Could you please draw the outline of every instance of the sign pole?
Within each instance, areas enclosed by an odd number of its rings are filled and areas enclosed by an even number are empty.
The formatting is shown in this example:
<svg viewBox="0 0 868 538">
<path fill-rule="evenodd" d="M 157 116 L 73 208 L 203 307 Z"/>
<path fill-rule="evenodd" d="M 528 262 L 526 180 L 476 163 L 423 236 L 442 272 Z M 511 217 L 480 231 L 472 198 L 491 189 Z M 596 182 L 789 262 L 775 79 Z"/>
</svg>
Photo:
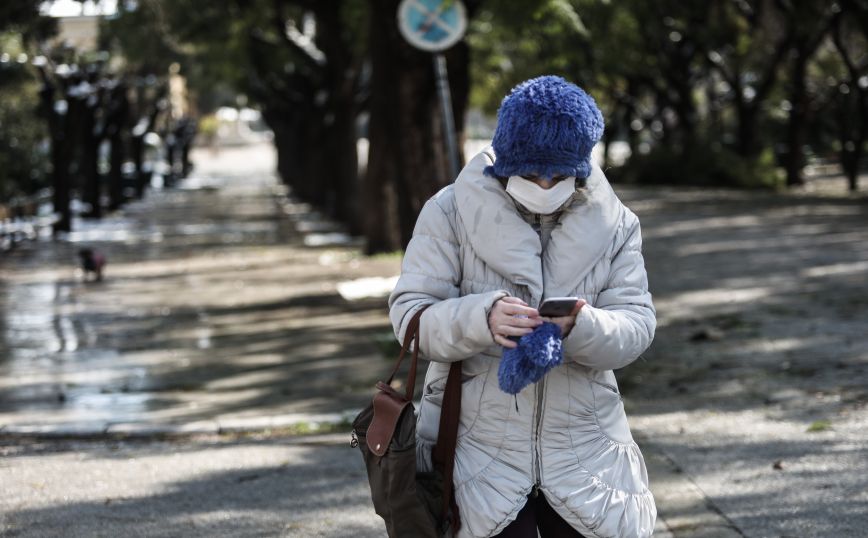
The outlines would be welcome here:
<svg viewBox="0 0 868 538">
<path fill-rule="evenodd" d="M 397 19 L 400 32 L 409 43 L 420 50 L 434 53 L 433 57 L 436 82 L 443 122 L 443 128 L 451 175 L 453 180 L 457 177 L 460 171 L 459 153 L 456 137 L 454 115 L 449 87 L 446 60 L 442 52 L 459 42 L 464 36 L 467 26 L 467 16 L 465 7 L 460 0 L 402 0 L 398 8 Z"/>
<path fill-rule="evenodd" d="M 443 123 L 450 168 L 450 173 L 453 180 L 457 177 L 460 171 L 459 158 L 456 136 L 454 116 L 448 79 L 446 59 L 443 54 L 434 54 L 434 64 L 436 76 L 437 87 L 443 119 Z"/>
</svg>

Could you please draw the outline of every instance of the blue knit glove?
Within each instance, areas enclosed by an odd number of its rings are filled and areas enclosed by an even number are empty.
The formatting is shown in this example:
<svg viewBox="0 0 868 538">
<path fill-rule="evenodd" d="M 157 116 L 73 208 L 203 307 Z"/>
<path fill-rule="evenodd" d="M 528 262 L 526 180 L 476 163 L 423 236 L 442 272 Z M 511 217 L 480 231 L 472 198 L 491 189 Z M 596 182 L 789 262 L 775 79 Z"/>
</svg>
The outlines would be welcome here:
<svg viewBox="0 0 868 538">
<path fill-rule="evenodd" d="M 529 384 L 537 382 L 550 370 L 563 362 L 561 330 L 557 323 L 545 322 L 530 333 L 521 337 L 516 348 L 504 348 L 501 362 L 499 366 L 498 377 L 500 388 L 510 394 L 516 394 Z"/>
</svg>

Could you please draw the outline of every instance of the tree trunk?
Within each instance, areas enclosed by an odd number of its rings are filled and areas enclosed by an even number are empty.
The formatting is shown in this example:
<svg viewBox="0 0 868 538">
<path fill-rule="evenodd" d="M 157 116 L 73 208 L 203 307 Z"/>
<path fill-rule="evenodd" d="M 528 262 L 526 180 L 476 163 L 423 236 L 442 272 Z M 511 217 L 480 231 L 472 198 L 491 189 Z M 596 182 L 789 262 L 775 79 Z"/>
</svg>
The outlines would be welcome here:
<svg viewBox="0 0 868 538">
<path fill-rule="evenodd" d="M 454 180 L 450 173 L 438 100 L 432 55 L 410 47 L 399 33 L 395 16 L 399 0 L 370 0 L 371 12 L 370 46 L 372 65 L 369 138 L 370 148 L 365 193 L 370 211 L 366 220 L 369 253 L 404 248 L 410 240 L 417 216 L 426 200 L 441 188 Z M 463 137 L 463 117 L 466 105 L 467 50 L 465 44 L 459 44 L 446 54 L 452 93 L 453 108 L 458 140 Z"/>
<path fill-rule="evenodd" d="M 144 169 L 143 157 L 144 149 L 144 135 L 133 135 L 131 139 L 131 152 L 133 157 L 135 184 L 135 198 L 140 199 L 143 197 L 146 185 L 150 181 L 146 177 L 146 173 Z"/>
<path fill-rule="evenodd" d="M 174 187 L 176 183 L 177 156 L 177 139 L 170 129 L 167 129 L 167 133 L 165 138 L 166 168 L 166 173 L 163 177 L 163 187 Z"/>
<path fill-rule="evenodd" d="M 758 107 L 744 102 L 743 98 L 739 98 L 736 104 L 737 108 L 738 122 L 738 137 L 737 152 L 743 157 L 751 158 L 757 156 L 761 151 L 761 147 L 758 143 Z"/>
<path fill-rule="evenodd" d="M 802 170 L 805 158 L 803 148 L 806 136 L 806 130 L 808 100 L 807 96 L 806 79 L 807 64 L 809 56 L 802 47 L 797 47 L 797 55 L 793 62 L 790 98 L 792 105 L 789 117 L 789 123 L 787 140 L 788 150 L 785 163 L 786 175 L 786 185 L 790 187 L 803 184 Z"/>
<path fill-rule="evenodd" d="M 362 233 L 363 227 L 360 217 L 358 163 L 356 127 L 355 85 L 356 75 L 353 69 L 353 51 L 343 37 L 346 33 L 341 18 L 342 2 L 324 2 L 316 10 L 318 45 L 328 60 L 325 66 L 325 77 L 329 95 L 324 123 L 324 151 L 321 174 L 327 182 L 328 191 L 326 201 L 330 215 L 347 226 L 349 232 L 354 235 Z"/>
<path fill-rule="evenodd" d="M 96 117 L 99 105 L 99 98 L 92 102 L 91 97 L 87 96 L 82 101 L 81 105 L 82 115 L 81 136 L 82 142 L 81 165 L 82 177 L 84 181 L 82 197 L 84 202 L 90 205 L 90 209 L 82 216 L 91 219 L 102 219 L 101 194 L 101 180 L 98 167 L 100 138 L 97 132 Z"/>
<path fill-rule="evenodd" d="M 854 163 L 852 172 L 849 179 L 849 188 L 852 193 L 858 191 L 858 176 L 864 152 L 863 148 L 865 143 L 868 138 L 868 91 L 860 87 L 855 83 L 858 99 L 858 109 L 859 113 L 858 120 L 859 124 L 854 142 L 854 151 L 853 157 Z"/>
<path fill-rule="evenodd" d="M 858 86 L 858 80 L 853 80 L 850 85 L 851 93 L 843 98 L 845 102 L 842 106 L 844 112 L 848 117 L 841 122 L 842 128 L 841 146 L 842 144 L 841 157 L 842 167 L 847 177 L 849 190 L 855 193 L 858 189 L 858 178 L 863 151 L 863 146 L 865 142 L 868 129 L 868 92 Z M 856 106 L 851 108 L 848 101 L 853 93 Z M 854 109 L 856 113 L 851 117 L 848 113 Z"/>
<path fill-rule="evenodd" d="M 124 134 L 127 127 L 129 108 L 126 84 L 120 83 L 110 93 L 110 113 L 107 119 L 110 145 L 109 198 L 109 210 L 114 211 L 120 208 L 124 203 L 123 182 L 123 174 L 122 169 L 126 152 Z"/>
<path fill-rule="evenodd" d="M 53 227 L 53 232 L 56 236 L 58 232 L 71 232 L 71 219 L 70 196 L 71 184 L 69 170 L 69 162 L 71 154 L 70 142 L 71 132 L 68 114 L 58 114 L 52 111 L 55 116 L 51 126 L 52 134 L 52 145 L 51 152 L 52 164 L 53 210 L 60 217 Z M 53 98 L 49 102 L 53 108 Z"/>
<path fill-rule="evenodd" d="M 329 159 L 329 153 L 325 145 L 325 138 L 323 119 L 324 110 L 320 107 L 311 106 L 305 110 L 297 109 L 294 114 L 300 119 L 297 126 L 299 150 L 297 156 L 297 180 L 295 188 L 301 198 L 327 214 L 332 214 L 329 202 L 333 197 L 333 186 L 329 167 L 335 163 Z"/>
<path fill-rule="evenodd" d="M 676 115 L 679 123 L 677 127 L 680 145 L 685 156 L 694 146 L 696 142 L 696 134 L 697 114 L 695 101 L 693 95 L 694 89 L 689 82 L 689 73 L 686 65 L 680 70 L 678 78 L 676 76 L 677 83 L 673 84 L 677 97 L 672 104 L 672 108 Z"/>
<path fill-rule="evenodd" d="M 120 208 L 124 204 L 123 189 L 122 191 L 123 183 L 122 167 L 124 159 L 124 143 L 121 130 L 119 129 L 112 133 L 109 139 L 110 145 L 109 197 L 109 210 L 114 211 Z"/>
<path fill-rule="evenodd" d="M 715 77 L 710 76 L 706 78 L 704 90 L 708 109 L 708 132 L 713 133 L 718 137 L 723 131 L 723 122 L 721 112 L 722 108 L 715 88 L 717 81 Z"/>
<path fill-rule="evenodd" d="M 150 186 L 153 173 L 152 167 L 147 170 L 144 167 L 144 137 L 152 131 L 159 115 L 165 105 L 162 101 L 166 91 L 165 86 L 157 89 L 156 95 L 153 102 L 149 103 L 149 109 L 144 103 L 144 91 L 140 88 L 137 102 L 138 108 L 141 119 L 138 125 L 134 128 L 132 148 L 136 173 L 136 197 L 140 199 L 144 196 L 144 191 Z"/>
<path fill-rule="evenodd" d="M 348 232 L 353 235 L 359 235 L 363 233 L 363 224 L 361 218 L 361 209 L 359 196 L 361 188 L 358 171 L 357 138 L 355 119 L 357 113 L 351 101 L 348 107 L 346 103 L 336 109 L 333 127 L 333 138 L 331 142 L 334 148 L 334 155 L 339 157 L 333 161 L 333 166 L 331 170 L 334 174 L 337 197 L 335 204 L 335 218 L 346 225 Z"/>
<path fill-rule="evenodd" d="M 58 110 L 55 98 L 65 99 L 63 86 L 55 84 L 46 70 L 42 67 L 39 71 L 43 83 L 40 93 L 41 106 L 43 115 L 47 122 L 51 145 L 50 156 L 52 168 L 51 176 L 53 212 L 58 215 L 58 219 L 53 225 L 52 232 L 55 237 L 61 232 L 67 232 L 71 231 L 70 188 L 67 144 L 69 123 L 68 117 L 69 113 L 68 105 L 65 110 Z M 57 91 L 60 95 L 56 96 Z"/>
<path fill-rule="evenodd" d="M 627 93 L 628 99 L 625 103 L 624 120 L 629 148 L 631 157 L 638 155 L 639 147 L 639 130 L 633 128 L 633 121 L 639 119 L 636 108 L 635 103 L 639 93 L 639 87 L 637 82 L 632 78 L 627 78 Z"/>
<path fill-rule="evenodd" d="M 292 162 L 297 158 L 296 155 L 297 150 L 295 142 L 297 135 L 292 128 L 285 122 L 280 114 L 267 104 L 263 104 L 262 111 L 263 120 L 272 131 L 274 136 L 273 141 L 276 151 L 277 162 L 276 163 L 277 173 L 282 182 L 293 190 L 294 188 L 295 176 L 293 172 Z"/>
</svg>

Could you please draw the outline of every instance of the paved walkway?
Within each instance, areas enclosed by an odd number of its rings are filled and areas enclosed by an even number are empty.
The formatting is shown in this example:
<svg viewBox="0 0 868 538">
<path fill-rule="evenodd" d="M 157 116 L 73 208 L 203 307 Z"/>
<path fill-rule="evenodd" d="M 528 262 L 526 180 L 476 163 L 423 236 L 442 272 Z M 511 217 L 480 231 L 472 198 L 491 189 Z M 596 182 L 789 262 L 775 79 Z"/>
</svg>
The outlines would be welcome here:
<svg viewBox="0 0 868 538">
<path fill-rule="evenodd" d="M 363 259 L 332 224 L 319 218 L 303 204 L 288 202 L 268 172 L 273 154 L 266 148 L 225 151 L 218 156 L 199 152 L 199 172 L 179 190 L 151 192 L 144 200 L 128 205 L 121 214 L 97 223 L 78 222 L 67 242 L 36 244 L 10 254 L 0 265 L 0 433 L 77 434 L 228 431 L 253 428 L 284 427 L 306 421 L 339 420 L 343 411 L 357 409 L 370 397 L 370 389 L 389 365 L 380 352 L 381 341 L 395 340 L 384 314 L 383 296 L 348 302 L 337 293 L 337 286 L 360 278 L 398 273 L 399 256 Z M 104 252 L 109 259 L 104 282 L 85 282 L 77 268 L 76 251 L 86 245 Z"/>
<path fill-rule="evenodd" d="M 779 195 L 687 189 L 642 190 L 622 189 L 622 197 L 642 218 L 646 260 L 660 325 L 653 345 L 640 361 L 619 374 L 632 426 L 648 440 L 644 447 L 666 454 L 706 495 L 714 507 L 747 537 L 865 536 L 868 525 L 868 275 L 868 197 L 840 195 L 823 191 Z M 692 536 L 690 520 L 670 511 L 669 525 Z"/>
<path fill-rule="evenodd" d="M 356 288 L 380 287 L 399 271 L 400 257 L 362 258 L 333 225 L 284 197 L 266 171 L 273 168 L 273 153 L 264 147 L 196 154 L 198 175 L 178 190 L 154 193 L 99 224 L 80 223 L 66 242 L 32 245 L 0 259 L 0 453 L 0 536 L 76 536 L 263 536 L 383 536 L 382 526 L 370 508 L 362 468 L 341 423 L 369 399 L 373 382 L 386 373 L 394 349 L 383 296 L 346 301 L 352 290 L 346 284 L 372 278 Z M 868 418 L 868 349 L 864 321 L 868 305 L 868 204 L 865 197 L 847 197 L 825 191 L 782 196 L 721 191 L 618 188 L 619 194 L 642 218 L 646 260 L 661 324 L 653 346 L 638 363 L 618 373 L 632 425 L 645 454 L 660 512 L 658 536 L 862 536 L 868 521 Z M 110 258 L 105 282 L 86 284 L 76 270 L 75 250 L 94 245 Z M 318 430 L 339 433 L 317 437 L 293 435 Z"/>
</svg>

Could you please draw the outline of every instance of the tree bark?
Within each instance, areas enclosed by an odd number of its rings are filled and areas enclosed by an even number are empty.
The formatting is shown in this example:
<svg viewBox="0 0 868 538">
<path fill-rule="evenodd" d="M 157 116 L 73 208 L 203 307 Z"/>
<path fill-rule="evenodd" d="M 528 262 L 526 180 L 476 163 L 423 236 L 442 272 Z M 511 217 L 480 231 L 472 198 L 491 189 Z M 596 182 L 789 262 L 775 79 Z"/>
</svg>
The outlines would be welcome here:
<svg viewBox="0 0 868 538">
<path fill-rule="evenodd" d="M 278 172 L 297 198 L 310 204 L 331 217 L 347 225 L 351 233 L 358 233 L 358 187 L 355 125 L 354 88 L 349 74 L 352 52 L 341 36 L 346 33 L 341 20 L 342 2 L 310 3 L 295 0 L 275 0 L 270 20 L 280 39 L 276 42 L 254 27 L 251 33 L 250 61 L 257 75 L 251 89 L 263 105 L 263 117 L 274 132 L 278 158 Z M 316 45 L 325 57 L 323 61 L 318 60 L 294 38 L 286 34 L 286 25 L 289 18 L 284 9 L 292 5 L 305 9 L 314 15 L 317 24 Z M 292 72 L 276 75 L 267 55 L 290 58 L 296 67 Z M 292 11 L 297 18 L 302 11 Z"/>
<path fill-rule="evenodd" d="M 842 35 L 842 12 L 837 12 L 832 21 L 832 36 L 833 42 L 848 71 L 849 77 L 848 85 L 849 93 L 841 95 L 839 99 L 840 121 L 841 164 L 847 178 L 849 191 L 854 192 L 858 191 L 858 175 L 863 152 L 863 146 L 868 135 L 868 90 L 859 85 L 859 80 L 868 67 L 868 62 L 857 64 L 851 56 L 845 45 L 845 39 Z M 863 23 L 860 27 L 864 38 L 868 38 L 868 11 L 861 10 L 859 5 L 848 4 L 848 9 L 856 10 L 863 16 L 859 19 Z M 850 104 L 853 99 L 856 103 L 855 107 Z M 852 114 L 852 108 L 856 109 L 856 114 Z"/>
<path fill-rule="evenodd" d="M 123 181 L 122 168 L 126 153 L 125 149 L 124 133 L 127 127 L 129 107 L 126 84 L 120 83 L 110 92 L 110 112 L 107 119 L 108 131 L 110 146 L 109 197 L 109 210 L 114 211 L 120 208 L 124 204 Z"/>
<path fill-rule="evenodd" d="M 417 216 L 426 200 L 441 188 L 455 180 L 450 175 L 431 54 L 414 49 L 400 35 L 395 18 L 399 0 L 370 0 L 371 13 L 370 44 L 372 67 L 369 134 L 370 150 L 365 185 L 366 207 L 370 209 L 366 219 L 367 252 L 371 253 L 404 248 L 410 240 Z M 457 137 L 463 140 L 463 123 L 467 94 L 468 51 L 465 44 L 461 43 L 446 52 Z"/>
<path fill-rule="evenodd" d="M 808 100 L 806 82 L 807 65 L 810 54 L 800 46 L 796 46 L 797 54 L 793 62 L 790 98 L 792 106 L 789 117 L 787 142 L 788 150 L 785 163 L 786 175 L 786 185 L 790 187 L 803 184 L 802 170 L 805 159 L 803 147 L 805 142 L 808 111 Z"/>
<path fill-rule="evenodd" d="M 358 235 L 364 230 L 360 218 L 357 142 L 355 121 L 357 113 L 355 104 L 357 75 L 351 48 L 344 37 L 347 33 L 341 19 L 341 8 L 344 2 L 325 2 L 317 4 L 316 11 L 318 46 L 326 56 L 327 61 L 324 67 L 325 85 L 329 90 L 324 121 L 324 150 L 321 174 L 327 182 L 328 189 L 326 203 L 330 214 L 337 220 L 345 224 L 351 234 Z"/>
<path fill-rule="evenodd" d="M 147 181 L 143 167 L 144 140 L 144 135 L 134 135 L 131 138 L 131 151 L 133 159 L 135 186 L 135 197 L 140 200 L 143 197 Z"/>
<path fill-rule="evenodd" d="M 804 184 L 802 169 L 805 163 L 804 146 L 807 135 L 806 129 L 810 118 L 810 104 L 811 97 L 808 93 L 807 82 L 807 65 L 832 27 L 836 18 L 836 11 L 828 7 L 823 3 L 795 3 L 779 0 L 774 4 L 784 14 L 788 31 L 788 51 L 792 57 L 791 70 L 790 102 L 792 106 L 789 117 L 788 139 L 788 151 L 785 163 L 787 187 Z"/>
<path fill-rule="evenodd" d="M 757 156 L 760 152 L 762 148 L 757 142 L 758 138 L 758 107 L 753 104 L 744 102 L 742 97 L 736 103 L 736 107 L 738 118 L 738 152 L 741 156 L 751 158 Z"/>
<path fill-rule="evenodd" d="M 120 208 L 124 204 L 122 167 L 125 154 L 124 147 L 124 142 L 121 130 L 119 129 L 111 134 L 109 138 L 110 148 L 109 192 L 109 210 L 114 211 Z"/>
<path fill-rule="evenodd" d="M 51 150 L 52 168 L 53 210 L 59 217 L 52 228 L 55 236 L 60 232 L 71 232 L 71 217 L 70 196 L 71 184 L 69 170 L 69 162 L 71 154 L 71 125 L 69 108 L 65 113 L 59 113 L 54 110 L 54 93 L 53 88 L 44 95 L 50 116 L 49 122 L 52 144 Z M 64 94 L 59 98 L 66 98 Z"/>
<path fill-rule="evenodd" d="M 56 105 L 56 99 L 65 99 L 64 85 L 56 83 L 49 74 L 46 67 L 39 67 L 39 74 L 43 85 L 39 91 L 41 111 L 47 123 L 51 146 L 50 154 L 51 164 L 52 200 L 53 210 L 59 219 L 53 224 L 52 232 L 55 237 L 61 232 L 69 232 L 71 228 L 71 214 L 70 210 L 68 157 L 66 149 L 67 129 L 69 122 L 67 118 L 69 110 L 59 109 Z"/>
<path fill-rule="evenodd" d="M 863 147 L 868 136 L 868 91 L 858 86 L 858 81 L 853 80 L 850 86 L 851 93 L 855 93 L 855 118 L 848 117 L 841 125 L 850 127 L 842 138 L 842 154 L 841 159 L 843 168 L 848 180 L 848 187 L 851 192 L 855 192 L 859 189 L 858 179 L 863 153 Z"/>
<path fill-rule="evenodd" d="M 89 94 L 82 97 L 81 109 L 82 113 L 81 132 L 82 148 L 81 159 L 81 168 L 83 183 L 83 199 L 91 208 L 81 216 L 90 219 L 102 219 L 101 192 L 101 180 L 99 172 L 99 149 L 101 137 L 97 130 L 97 116 L 100 105 L 100 89 L 92 89 L 93 95 Z"/>
</svg>

